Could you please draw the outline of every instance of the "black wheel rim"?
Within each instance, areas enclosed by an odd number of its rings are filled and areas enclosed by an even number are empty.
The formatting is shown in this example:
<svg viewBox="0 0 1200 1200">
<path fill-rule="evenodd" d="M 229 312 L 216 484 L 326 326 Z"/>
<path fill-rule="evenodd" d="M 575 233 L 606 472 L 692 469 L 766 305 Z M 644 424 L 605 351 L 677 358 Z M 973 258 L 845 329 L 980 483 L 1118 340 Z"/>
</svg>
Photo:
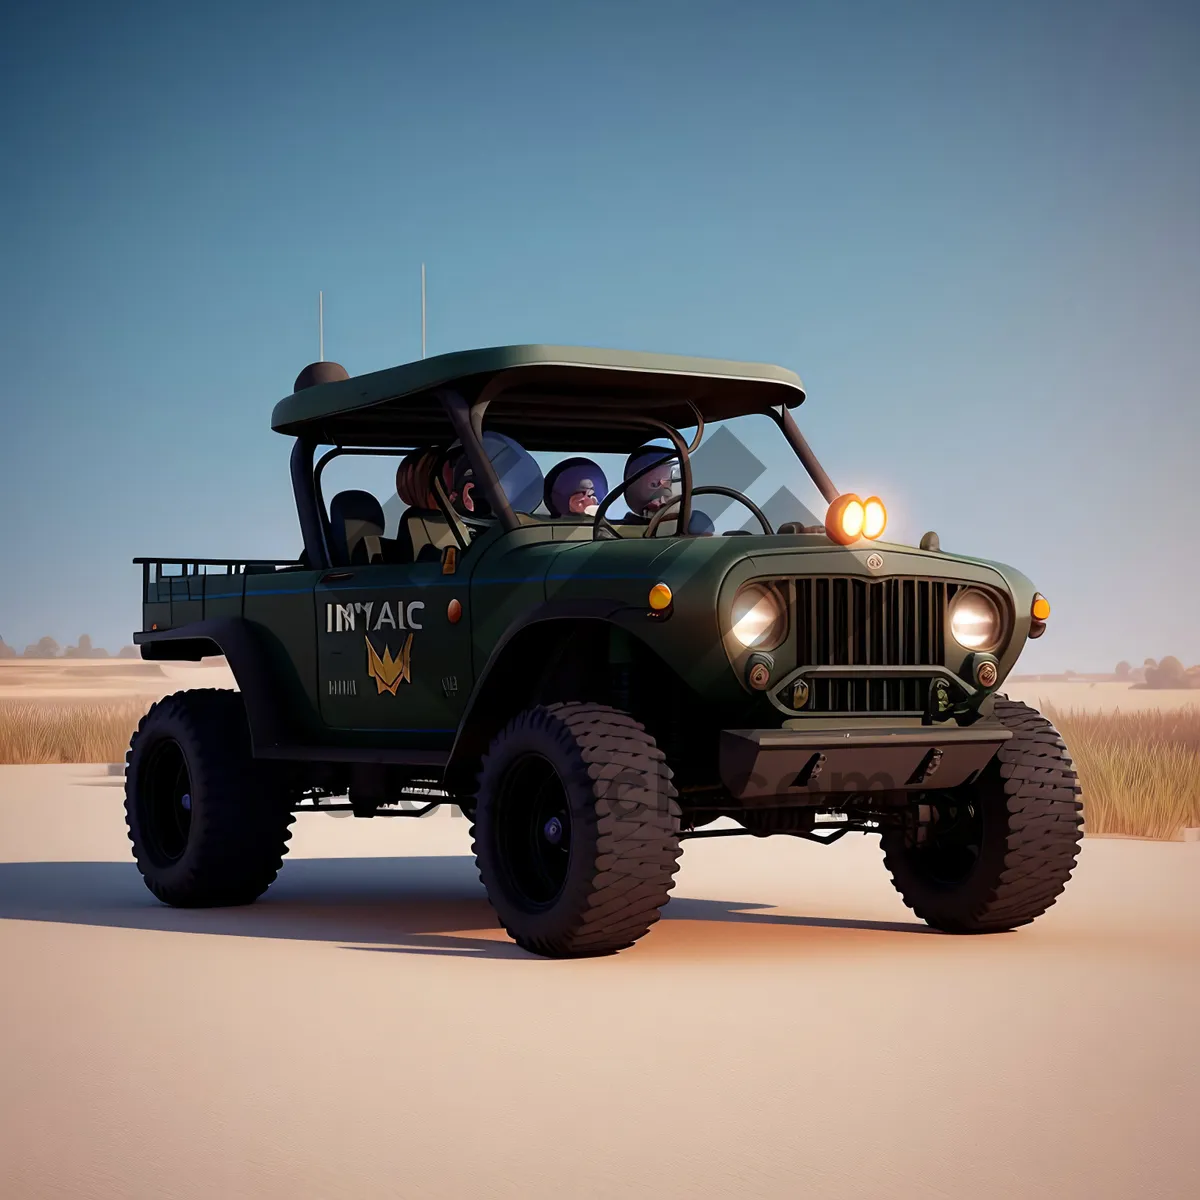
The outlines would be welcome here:
<svg viewBox="0 0 1200 1200">
<path fill-rule="evenodd" d="M 513 896 L 527 908 L 535 910 L 549 908 L 563 891 L 570 863 L 572 826 L 565 788 L 554 766 L 541 755 L 529 754 L 517 759 L 503 775 L 495 807 L 495 836 L 499 860 Z"/>
<path fill-rule="evenodd" d="M 141 770 L 138 803 L 140 822 L 147 851 L 159 866 L 168 866 L 179 861 L 186 851 L 192 818 L 191 780 L 182 748 L 173 739 L 163 739 L 152 748 Z"/>
<path fill-rule="evenodd" d="M 973 872 L 982 852 L 984 832 L 981 808 L 978 804 L 960 800 L 950 800 L 933 806 L 934 820 L 928 828 L 925 840 L 913 849 L 914 862 L 924 877 L 932 883 L 946 887 L 962 884 Z"/>
</svg>

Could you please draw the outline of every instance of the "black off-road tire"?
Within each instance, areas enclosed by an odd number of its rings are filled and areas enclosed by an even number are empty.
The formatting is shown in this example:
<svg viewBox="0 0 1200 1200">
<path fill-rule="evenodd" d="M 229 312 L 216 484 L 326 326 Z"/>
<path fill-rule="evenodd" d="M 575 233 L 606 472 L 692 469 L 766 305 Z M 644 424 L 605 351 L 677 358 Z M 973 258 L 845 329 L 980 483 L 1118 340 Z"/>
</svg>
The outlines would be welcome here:
<svg viewBox="0 0 1200 1200">
<path fill-rule="evenodd" d="M 929 925 L 950 933 L 984 933 L 1005 931 L 1030 923 L 1054 904 L 1073 872 L 1083 834 L 1078 777 L 1061 736 L 1049 720 L 1025 704 L 997 696 L 994 714 L 1013 734 L 973 784 L 950 792 L 927 793 L 924 798 L 943 818 L 929 829 L 929 842 L 915 844 L 916 826 L 884 828 L 881 837 L 885 863 L 905 903 Z M 939 826 L 946 830 L 939 841 Z"/>
<path fill-rule="evenodd" d="M 149 890 L 160 900 L 176 907 L 213 907 L 249 904 L 268 889 L 280 869 L 294 818 L 285 798 L 264 767 L 253 759 L 243 698 L 234 691 L 205 689 L 178 692 L 154 704 L 138 726 L 126 757 L 126 822 L 137 866 Z"/>
<path fill-rule="evenodd" d="M 542 956 L 558 958 L 605 955 L 628 947 L 646 933 L 669 898 L 680 855 L 680 811 L 666 758 L 642 725 L 624 712 L 604 705 L 574 702 L 533 707 L 518 714 L 491 742 L 478 776 L 471 830 L 479 875 L 502 925 L 520 947 Z M 555 821 L 567 847 L 548 841 Z"/>
</svg>

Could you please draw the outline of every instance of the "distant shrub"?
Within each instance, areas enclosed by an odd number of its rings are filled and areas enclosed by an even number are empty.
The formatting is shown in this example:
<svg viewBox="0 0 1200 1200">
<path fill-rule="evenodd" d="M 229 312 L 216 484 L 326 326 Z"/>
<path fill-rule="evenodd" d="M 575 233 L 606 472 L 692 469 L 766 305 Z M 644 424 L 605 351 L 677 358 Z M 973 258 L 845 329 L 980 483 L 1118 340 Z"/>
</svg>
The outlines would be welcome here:
<svg viewBox="0 0 1200 1200">
<path fill-rule="evenodd" d="M 1132 668 L 1130 663 L 1126 661 L 1121 661 L 1116 666 L 1114 674 L 1118 680 L 1125 680 L 1129 678 L 1131 674 Z"/>
</svg>

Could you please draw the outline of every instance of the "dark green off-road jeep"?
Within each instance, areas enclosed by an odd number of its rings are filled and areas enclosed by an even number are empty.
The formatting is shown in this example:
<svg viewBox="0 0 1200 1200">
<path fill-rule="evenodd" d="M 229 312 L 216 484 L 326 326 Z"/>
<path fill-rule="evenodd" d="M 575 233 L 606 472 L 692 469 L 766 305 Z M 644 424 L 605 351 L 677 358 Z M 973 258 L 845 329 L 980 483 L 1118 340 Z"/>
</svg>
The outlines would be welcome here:
<svg viewBox="0 0 1200 1200">
<path fill-rule="evenodd" d="M 996 694 L 1027 640 L 1044 632 L 1050 608 L 1025 577 L 1005 565 L 943 553 L 931 532 L 915 547 L 881 541 L 887 514 L 877 498 L 837 492 L 790 412 L 805 399 L 800 379 L 778 367 L 641 354 L 533 346 L 460 352 L 354 378 L 332 362 L 308 366 L 273 414 L 273 429 L 295 439 L 290 466 L 304 549 L 298 561 L 143 560 L 142 657 L 165 661 L 225 655 L 240 689 L 177 692 L 154 706 L 135 733 L 126 765 L 127 818 L 137 864 L 154 895 L 178 906 L 244 905 L 263 893 L 278 873 L 295 812 L 345 810 L 361 817 L 417 815 L 446 802 L 470 816 L 479 872 L 501 923 L 521 946 L 547 956 L 596 955 L 627 947 L 645 933 L 668 900 L 684 837 L 783 834 L 829 842 L 849 831 L 879 833 L 885 863 L 906 903 L 933 927 L 961 933 L 1009 930 L 1044 913 L 1070 878 L 1083 829 L 1076 774 L 1057 730 L 1034 710 Z M 657 443 L 678 482 L 649 520 L 609 515 L 645 469 L 587 507 L 548 516 L 537 503 L 514 504 L 488 447 L 496 433 L 529 452 L 624 456 Z M 756 419 L 789 446 L 828 507 L 824 518 L 772 523 L 745 494 L 726 485 L 698 486 L 691 465 L 706 432 Z M 409 508 L 388 538 L 378 498 L 355 489 L 323 500 L 322 472 L 339 455 L 409 456 L 432 455 L 427 503 Z M 747 527 L 720 532 L 694 519 L 702 504 L 748 510 Z M 463 506 L 449 462 L 466 469 L 481 504 Z"/>
</svg>

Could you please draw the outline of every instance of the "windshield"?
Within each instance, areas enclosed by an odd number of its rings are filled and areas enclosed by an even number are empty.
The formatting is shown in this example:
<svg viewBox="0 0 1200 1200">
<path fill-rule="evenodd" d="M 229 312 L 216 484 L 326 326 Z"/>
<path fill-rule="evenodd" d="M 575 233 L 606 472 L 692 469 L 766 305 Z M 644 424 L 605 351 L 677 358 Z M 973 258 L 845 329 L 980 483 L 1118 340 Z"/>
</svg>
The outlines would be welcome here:
<svg viewBox="0 0 1200 1200">
<path fill-rule="evenodd" d="M 788 522 L 809 526 L 820 525 L 828 505 L 800 463 L 775 421 L 763 413 L 707 426 L 698 447 L 689 454 L 693 489 L 717 486 L 740 493 L 761 509 L 774 530 Z M 537 451 L 533 456 L 545 479 L 542 504 L 533 509 L 513 509 L 537 516 L 593 516 L 608 494 L 630 478 L 626 491 L 609 505 L 605 515 L 612 520 L 648 519 L 681 492 L 682 472 L 678 457 L 667 438 L 649 438 L 644 453 L 584 455 Z M 762 532 L 760 523 L 750 510 L 730 496 L 703 493 L 693 499 L 692 510 L 719 534 L 733 531 Z M 684 443 L 692 442 L 695 430 L 683 430 Z"/>
</svg>

